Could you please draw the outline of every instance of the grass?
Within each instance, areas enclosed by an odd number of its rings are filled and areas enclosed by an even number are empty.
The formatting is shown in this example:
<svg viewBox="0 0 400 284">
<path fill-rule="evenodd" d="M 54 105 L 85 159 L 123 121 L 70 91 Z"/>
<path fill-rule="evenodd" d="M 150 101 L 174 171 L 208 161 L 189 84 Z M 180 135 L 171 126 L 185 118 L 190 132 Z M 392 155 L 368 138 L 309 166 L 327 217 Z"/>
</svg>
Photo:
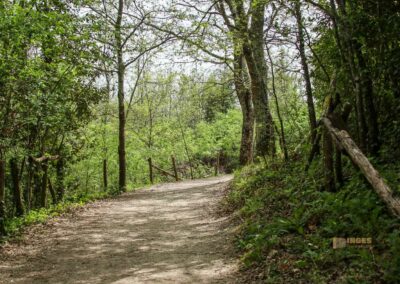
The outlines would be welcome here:
<svg viewBox="0 0 400 284">
<path fill-rule="evenodd" d="M 235 174 L 233 185 L 225 201 L 227 208 L 237 212 L 240 217 L 240 228 L 237 238 L 237 246 L 241 254 L 243 265 L 252 277 L 270 283 L 400 283 L 400 221 L 389 214 L 385 206 L 370 187 L 359 174 L 348 165 L 345 170 L 347 182 L 338 192 L 334 193 L 321 190 L 322 178 L 321 165 L 316 164 L 309 174 L 304 173 L 304 165 L 299 161 L 289 165 L 281 164 L 258 165 L 245 168 Z M 371 237 L 373 241 L 373 249 L 349 247 L 333 251 L 332 244 L 332 237 Z M 388 169 L 388 177 L 394 172 Z"/>
</svg>

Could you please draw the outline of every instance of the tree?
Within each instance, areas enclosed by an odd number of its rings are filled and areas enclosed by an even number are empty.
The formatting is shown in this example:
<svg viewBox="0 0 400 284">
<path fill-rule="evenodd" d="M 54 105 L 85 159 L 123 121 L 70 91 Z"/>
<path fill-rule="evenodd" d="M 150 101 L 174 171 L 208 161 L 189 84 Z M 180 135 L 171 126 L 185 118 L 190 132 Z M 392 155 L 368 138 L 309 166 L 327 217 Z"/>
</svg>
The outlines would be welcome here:
<svg viewBox="0 0 400 284">
<path fill-rule="evenodd" d="M 144 5 L 139 1 L 131 1 L 119 0 L 117 6 L 113 5 L 113 1 L 99 1 L 90 6 L 93 14 L 93 27 L 97 28 L 96 40 L 105 47 L 105 59 L 108 66 L 104 69 L 100 67 L 104 72 L 116 73 L 118 85 L 117 90 L 118 106 L 119 128 L 118 136 L 119 140 L 118 150 L 119 168 L 119 191 L 126 191 L 126 174 L 127 170 L 125 129 L 126 127 L 126 111 L 125 106 L 126 102 L 125 85 L 127 84 L 126 79 L 126 73 L 133 63 L 140 59 L 143 55 L 159 48 L 170 40 L 170 36 L 158 35 L 145 28 L 145 21 L 152 18 L 157 11 L 146 11 Z"/>
<path fill-rule="evenodd" d="M 305 42 L 304 30 L 304 26 L 302 16 L 301 5 L 300 1 L 295 1 L 294 6 L 294 12 L 297 24 L 297 29 L 298 37 L 297 35 L 298 48 L 301 60 L 301 66 L 302 66 L 305 85 L 307 102 L 309 117 L 309 121 L 311 133 L 311 141 L 315 141 L 317 134 L 317 122 L 313 95 L 310 75 L 308 63 L 306 55 Z"/>
<path fill-rule="evenodd" d="M 275 153 L 275 144 L 273 120 L 269 108 L 269 104 L 266 80 L 267 70 L 264 53 L 264 32 L 263 34 L 265 9 L 266 1 L 258 1 L 251 4 L 249 11 L 245 12 L 245 5 L 250 6 L 244 1 L 238 0 L 236 1 L 219 1 L 218 9 L 223 17 L 226 25 L 230 30 L 233 35 L 232 39 L 235 45 L 241 46 L 236 48 L 236 52 L 240 49 L 243 53 L 251 83 L 251 91 L 255 114 L 256 132 L 256 147 L 257 155 L 261 156 L 272 155 Z"/>
</svg>

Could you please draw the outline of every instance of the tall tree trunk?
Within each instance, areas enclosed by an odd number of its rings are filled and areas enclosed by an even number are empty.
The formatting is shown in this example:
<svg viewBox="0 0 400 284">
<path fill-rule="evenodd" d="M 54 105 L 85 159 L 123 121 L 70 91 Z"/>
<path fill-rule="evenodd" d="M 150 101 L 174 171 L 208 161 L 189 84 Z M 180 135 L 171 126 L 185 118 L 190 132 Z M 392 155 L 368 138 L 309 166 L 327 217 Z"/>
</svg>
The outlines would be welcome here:
<svg viewBox="0 0 400 284">
<path fill-rule="evenodd" d="M 251 93 L 248 87 L 246 86 L 244 77 L 245 72 L 243 62 L 243 56 L 235 51 L 234 60 L 234 82 L 236 91 L 241 107 L 243 117 L 242 130 L 240 153 L 239 161 L 242 166 L 247 165 L 253 163 L 253 152 L 254 130 L 254 123 L 255 119 L 254 114 L 254 110 L 252 100 Z M 242 53 L 240 48 L 238 52 Z"/>
<path fill-rule="evenodd" d="M 13 191 L 14 203 L 16 210 L 16 216 L 23 216 L 24 214 L 24 208 L 23 204 L 21 188 L 20 187 L 19 170 L 17 160 L 13 157 L 10 161 L 10 168 L 12 181 Z"/>
<path fill-rule="evenodd" d="M 245 32 L 243 35 L 243 53 L 245 57 L 251 81 L 251 88 L 256 120 L 256 154 L 263 157 L 275 154 L 275 147 L 274 128 L 272 116 L 269 108 L 269 104 L 266 81 L 267 71 L 264 54 L 264 33 L 263 29 L 264 25 L 265 5 L 261 0 L 253 7 L 250 30 Z"/>
<path fill-rule="evenodd" d="M 5 217 L 6 219 L 5 212 L 5 174 L 6 168 L 4 159 L 2 151 L 0 149 L 0 236 L 2 236 L 6 235 L 5 226 Z"/>
<path fill-rule="evenodd" d="M 315 141 L 317 133 L 317 124 L 316 115 L 313 98 L 311 81 L 310 76 L 308 64 L 306 56 L 305 48 L 303 24 L 303 20 L 302 18 L 300 2 L 296 0 L 295 5 L 295 14 L 297 23 L 298 35 L 298 47 L 300 55 L 302 68 L 303 70 L 303 75 L 305 83 L 309 120 L 312 141 Z"/>
<path fill-rule="evenodd" d="M 267 53 L 270 63 L 271 68 L 272 86 L 272 91 L 275 102 L 276 109 L 280 127 L 280 142 L 282 150 L 284 154 L 284 158 L 287 162 L 289 158 L 288 152 L 285 135 L 283 119 L 282 118 L 279 103 L 277 94 L 276 89 L 275 74 L 274 63 L 268 47 L 267 48 Z"/>
<path fill-rule="evenodd" d="M 224 5 L 222 2 L 217 3 L 217 9 L 221 14 L 227 27 L 233 35 L 234 57 L 234 80 L 235 88 L 241 107 L 243 119 L 242 126 L 242 131 L 240 153 L 239 161 L 241 165 L 246 165 L 253 162 L 254 154 L 254 132 L 255 114 L 252 93 L 246 83 L 248 78 L 248 71 L 245 67 L 245 58 L 243 50 L 243 35 L 237 32 L 226 13 Z M 244 29 L 243 24 L 239 18 L 236 18 L 237 25 Z M 243 7 L 241 7 L 239 12 L 243 15 Z M 230 7 L 232 13 L 233 6 Z"/>
<path fill-rule="evenodd" d="M 118 68 L 117 72 L 118 78 L 118 106 L 119 128 L 119 145 L 118 149 L 119 163 L 119 189 L 122 193 L 126 191 L 126 163 L 125 140 L 125 127 L 126 121 L 125 112 L 124 87 L 125 71 L 125 67 L 123 59 L 123 54 L 122 33 L 121 29 L 123 12 L 124 8 L 124 0 L 119 0 L 117 18 L 115 26 L 115 34 L 117 53 L 117 60 Z"/>
<path fill-rule="evenodd" d="M 251 98 L 251 94 L 249 90 L 241 90 L 238 96 L 240 103 L 242 111 L 243 116 L 242 131 L 240 151 L 240 155 L 239 160 L 241 165 L 247 165 L 253 163 L 254 133 L 254 120 L 255 122 L 254 114 L 254 110 L 252 104 Z"/>
<path fill-rule="evenodd" d="M 365 104 L 365 99 L 363 94 L 360 68 L 357 68 L 355 61 L 356 56 L 355 45 L 357 45 L 354 40 L 352 34 L 352 28 L 350 27 L 348 22 L 345 2 L 341 0 L 330 0 L 330 4 L 333 14 L 333 21 L 336 41 L 341 52 L 343 63 L 347 67 L 353 87 L 355 98 L 355 104 L 356 108 L 358 141 L 360 147 L 363 151 L 367 151 L 367 147 L 368 143 L 367 139 L 368 135 L 368 126 L 366 121 Z"/>
</svg>

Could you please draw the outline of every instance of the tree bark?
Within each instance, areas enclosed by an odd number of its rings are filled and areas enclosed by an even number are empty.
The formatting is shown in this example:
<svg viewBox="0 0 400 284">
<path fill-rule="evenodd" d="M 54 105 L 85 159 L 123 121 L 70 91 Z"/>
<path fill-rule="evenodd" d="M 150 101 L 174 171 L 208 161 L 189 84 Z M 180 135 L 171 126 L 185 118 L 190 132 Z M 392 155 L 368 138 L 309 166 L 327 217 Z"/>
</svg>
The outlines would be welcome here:
<svg viewBox="0 0 400 284">
<path fill-rule="evenodd" d="M 150 158 L 148 158 L 149 171 L 149 175 L 150 183 L 153 184 L 154 184 L 154 180 L 153 171 L 152 159 Z"/>
<path fill-rule="evenodd" d="M 58 204 L 57 203 L 57 196 L 55 191 L 52 185 L 50 178 L 48 176 L 48 185 L 49 189 L 52 199 L 53 206 L 54 205 Z"/>
<path fill-rule="evenodd" d="M 253 155 L 254 127 L 254 123 L 255 119 L 251 93 L 245 84 L 244 74 L 245 74 L 243 62 L 243 56 L 241 53 L 241 48 L 236 48 L 239 50 L 234 53 L 234 80 L 235 88 L 240 104 L 243 117 L 242 128 L 241 144 L 240 149 L 240 155 L 239 159 L 240 165 L 244 166 L 253 163 Z"/>
<path fill-rule="evenodd" d="M 264 157 L 270 155 L 272 156 L 275 152 L 275 142 L 273 120 L 270 112 L 266 81 L 267 71 L 267 67 L 265 62 L 264 49 L 264 29 L 265 2 L 259 1 L 253 6 L 250 29 L 242 32 L 243 40 L 243 52 L 247 65 L 251 81 L 251 87 L 253 103 L 255 112 L 256 132 L 256 155 Z"/>
<path fill-rule="evenodd" d="M 34 170 L 33 168 L 34 166 L 32 157 L 28 157 L 27 173 L 26 180 L 26 194 L 25 192 L 26 198 L 25 203 L 27 212 L 29 212 L 31 210 L 32 206 L 32 183 L 34 175 Z"/>
<path fill-rule="evenodd" d="M 12 181 L 13 191 L 14 203 L 16 211 L 16 216 L 23 216 L 24 214 L 24 208 L 23 204 L 21 188 L 20 187 L 19 172 L 17 160 L 13 157 L 10 161 L 10 169 Z"/>
<path fill-rule="evenodd" d="M 347 67 L 353 87 L 355 100 L 357 123 L 357 136 L 361 150 L 366 151 L 368 150 L 368 143 L 367 139 L 368 135 L 368 126 L 366 121 L 365 104 L 365 100 L 361 84 L 360 68 L 357 68 L 355 61 L 356 53 L 354 49 L 355 42 L 352 35 L 352 29 L 349 25 L 347 17 L 346 6 L 345 2 L 340 0 L 330 0 L 330 5 L 332 10 L 333 22 L 335 32 L 335 36 L 344 65 Z"/>
<path fill-rule="evenodd" d="M 311 141 L 315 141 L 317 133 L 317 124 L 315 108 L 313 98 L 312 88 L 309 70 L 305 49 L 303 25 L 303 20 L 302 18 L 300 2 L 296 0 L 295 5 L 295 14 L 297 23 L 298 35 L 298 47 L 300 55 L 302 68 L 303 70 L 303 74 L 306 90 L 307 105 L 308 109 L 309 119 L 309 123 L 311 131 Z"/>
<path fill-rule="evenodd" d="M 173 170 L 176 182 L 177 181 L 179 181 L 179 178 L 176 164 L 176 160 L 174 156 L 172 154 L 171 158 Z"/>
<path fill-rule="evenodd" d="M 330 192 L 334 192 L 335 190 L 334 166 L 333 153 L 333 146 L 332 139 L 327 130 L 323 129 L 323 148 L 324 158 L 325 174 L 324 172 L 325 178 L 325 189 Z"/>
<path fill-rule="evenodd" d="M 341 150 L 340 148 L 336 146 L 335 149 L 335 177 L 336 183 L 337 183 L 341 186 L 342 186 L 344 182 L 342 164 L 342 155 Z"/>
<path fill-rule="evenodd" d="M 219 151 L 216 156 L 215 170 L 214 175 L 217 176 L 219 175 L 220 162 L 220 158 L 221 152 Z"/>
<path fill-rule="evenodd" d="M 4 236 L 6 235 L 5 226 L 5 217 L 6 219 L 5 212 L 5 174 L 6 168 L 2 153 L 0 153 L 0 236 Z"/>
<path fill-rule="evenodd" d="M 124 6 L 124 0 L 119 0 L 117 18 L 115 26 L 115 36 L 117 52 L 117 60 L 118 68 L 117 72 L 118 80 L 118 106 L 119 128 L 119 144 L 118 148 L 119 166 L 119 189 L 122 193 L 126 191 L 126 163 L 125 140 L 125 124 L 126 124 L 124 92 L 125 67 L 123 59 L 123 52 L 122 33 L 121 29 Z"/>
<path fill-rule="evenodd" d="M 32 208 L 40 208 L 41 206 L 40 202 L 41 188 L 41 176 L 40 178 L 41 167 L 39 166 L 38 168 L 37 166 L 33 173 L 33 190 L 32 199 L 31 201 L 33 205 Z"/>
<path fill-rule="evenodd" d="M 57 161 L 56 166 L 56 174 L 57 178 L 56 185 L 56 190 L 57 198 L 58 202 L 62 201 L 64 197 L 65 191 L 64 178 L 65 174 L 64 169 L 65 165 L 65 161 L 62 157 Z"/>
<path fill-rule="evenodd" d="M 107 191 L 108 185 L 108 170 L 107 159 L 104 159 L 103 162 L 103 187 L 104 191 Z"/>
<path fill-rule="evenodd" d="M 274 63 L 268 47 L 267 48 L 267 53 L 270 63 L 271 68 L 272 86 L 272 93 L 275 101 L 275 105 L 280 127 L 279 132 L 280 130 L 280 142 L 282 150 L 284 154 L 284 158 L 287 162 L 289 158 L 288 151 L 286 141 L 285 133 L 284 129 L 284 125 L 281 113 L 277 94 L 276 90 L 275 75 Z"/>
<path fill-rule="evenodd" d="M 361 45 L 360 47 L 358 43 L 356 47 L 356 51 L 360 72 L 361 82 L 361 86 L 362 86 L 360 91 L 362 94 L 365 105 L 365 113 L 367 125 L 368 133 L 367 135 L 368 139 L 368 150 L 372 155 L 377 156 L 380 147 L 379 136 L 379 130 L 377 114 L 373 98 L 374 97 L 373 90 L 373 84 L 370 73 L 361 50 Z"/>
<path fill-rule="evenodd" d="M 350 136 L 347 131 L 336 128 L 332 123 L 330 119 L 325 117 L 322 120 L 325 126 L 336 143 L 342 147 L 347 152 L 354 164 L 358 166 L 361 171 L 373 188 L 378 195 L 387 206 L 390 212 L 394 215 L 400 218 L 400 200 L 394 197 L 392 191 L 382 178 L 379 173 L 373 166 L 368 159 L 363 153 Z"/>
<path fill-rule="evenodd" d="M 42 180 L 41 184 L 40 193 L 39 205 L 41 208 L 45 208 L 47 205 L 47 193 L 48 175 L 48 167 L 47 163 L 43 163 L 42 168 L 43 169 Z"/>
</svg>

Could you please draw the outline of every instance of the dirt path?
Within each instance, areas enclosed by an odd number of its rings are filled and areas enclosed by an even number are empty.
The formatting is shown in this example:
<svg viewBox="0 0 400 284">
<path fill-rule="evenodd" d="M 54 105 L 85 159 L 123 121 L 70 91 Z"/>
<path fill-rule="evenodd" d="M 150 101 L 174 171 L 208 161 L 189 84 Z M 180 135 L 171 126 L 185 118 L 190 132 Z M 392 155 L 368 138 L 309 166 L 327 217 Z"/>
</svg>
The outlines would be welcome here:
<svg viewBox="0 0 400 284">
<path fill-rule="evenodd" d="M 36 226 L 19 245 L 13 244 L 6 245 L 0 252 L 0 283 L 186 283 L 233 283 L 236 266 L 232 251 L 231 231 L 226 218 L 218 218 L 213 211 L 221 197 L 224 188 L 231 177 L 224 176 L 216 178 L 182 182 L 177 184 L 165 184 L 123 195 L 115 199 L 96 203 L 74 217 L 59 218 L 44 226 Z"/>
</svg>

